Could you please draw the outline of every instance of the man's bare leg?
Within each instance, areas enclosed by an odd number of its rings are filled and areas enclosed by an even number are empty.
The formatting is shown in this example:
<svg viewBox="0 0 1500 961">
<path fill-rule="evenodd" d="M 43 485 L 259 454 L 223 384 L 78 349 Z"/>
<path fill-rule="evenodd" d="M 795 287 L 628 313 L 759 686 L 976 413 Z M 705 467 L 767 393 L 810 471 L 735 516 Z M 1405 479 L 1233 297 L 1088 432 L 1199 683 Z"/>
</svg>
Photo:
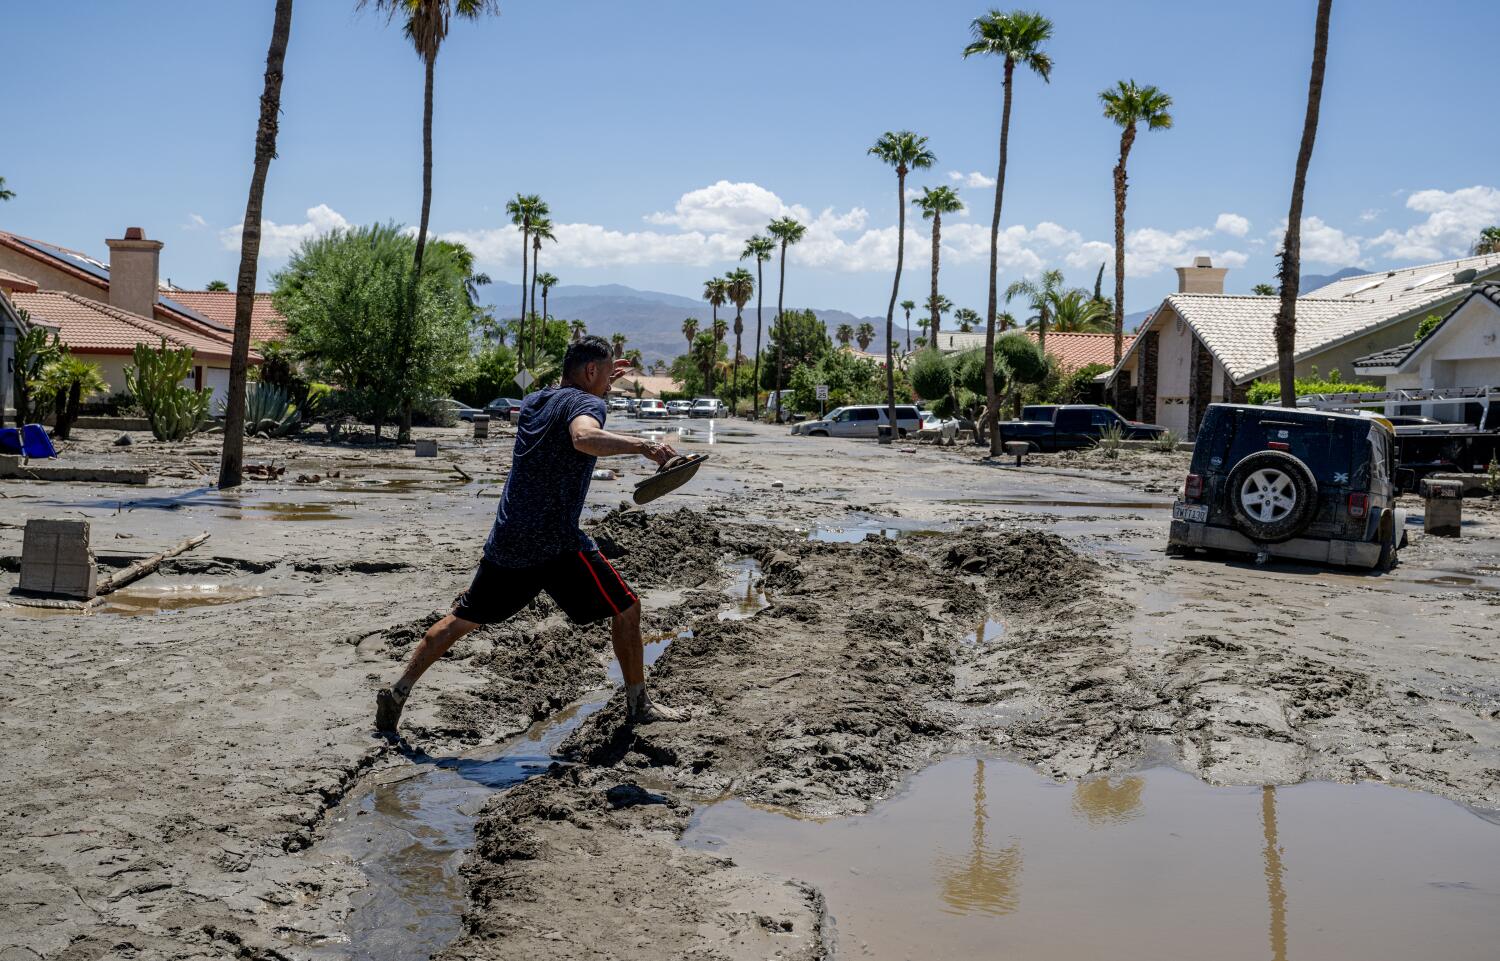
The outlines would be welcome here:
<svg viewBox="0 0 1500 961">
<path fill-rule="evenodd" d="M 377 695 L 376 729 L 391 734 L 396 731 L 400 715 L 411 690 L 419 678 L 461 638 L 482 625 L 448 614 L 428 629 L 410 657 L 402 677 L 391 688 L 382 689 Z"/>
<path fill-rule="evenodd" d="M 631 720 L 638 723 L 649 723 L 659 721 L 679 721 L 683 719 L 683 712 L 652 703 L 645 689 L 644 647 L 640 629 L 640 604 L 638 602 L 613 618 L 611 624 L 611 640 L 626 688 L 628 713 Z"/>
</svg>

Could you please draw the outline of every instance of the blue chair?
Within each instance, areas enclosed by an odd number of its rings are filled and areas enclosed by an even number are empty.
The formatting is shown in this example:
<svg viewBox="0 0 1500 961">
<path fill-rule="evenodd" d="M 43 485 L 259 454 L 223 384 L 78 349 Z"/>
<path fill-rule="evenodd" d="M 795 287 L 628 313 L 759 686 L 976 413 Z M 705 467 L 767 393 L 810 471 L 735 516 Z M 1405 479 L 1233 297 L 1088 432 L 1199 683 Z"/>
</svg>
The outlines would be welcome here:
<svg viewBox="0 0 1500 961">
<path fill-rule="evenodd" d="M 19 455 L 23 452 L 20 434 L 20 429 L 13 428 L 0 428 L 0 454 Z"/>
<path fill-rule="evenodd" d="M 23 452 L 28 459 L 45 459 L 57 457 L 57 453 L 43 426 L 39 424 L 26 424 L 21 427 L 21 435 Z"/>
</svg>

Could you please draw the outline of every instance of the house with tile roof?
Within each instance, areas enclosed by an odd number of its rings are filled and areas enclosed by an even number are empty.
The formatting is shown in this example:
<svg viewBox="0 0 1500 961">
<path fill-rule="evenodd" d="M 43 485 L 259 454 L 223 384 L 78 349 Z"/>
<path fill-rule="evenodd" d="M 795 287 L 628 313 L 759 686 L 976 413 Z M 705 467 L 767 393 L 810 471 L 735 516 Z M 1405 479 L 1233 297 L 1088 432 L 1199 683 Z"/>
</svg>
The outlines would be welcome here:
<svg viewBox="0 0 1500 961">
<path fill-rule="evenodd" d="M 4 293 L 0 290 L 0 424 L 14 426 L 17 422 L 15 407 L 13 368 L 16 340 L 30 328 Z"/>
<path fill-rule="evenodd" d="M 1113 333 L 1083 333 L 1050 331 L 1046 333 L 1044 349 L 1047 355 L 1056 359 L 1065 374 L 1093 364 L 1110 364 L 1113 360 Z M 985 332 L 940 331 L 935 345 L 942 353 L 954 353 L 984 347 Z M 1037 331 L 1025 330 L 1026 336 L 1034 342 L 1038 341 Z M 1124 341 L 1126 349 L 1133 343 L 1133 336 L 1127 334 Z"/>
<path fill-rule="evenodd" d="M 234 322 L 236 293 L 232 291 L 194 290 L 173 288 L 166 292 L 172 301 L 184 306 L 232 331 Z M 251 319 L 251 344 L 258 344 L 283 341 L 287 338 L 286 318 L 274 306 L 271 292 L 259 292 L 254 295 Z"/>
<path fill-rule="evenodd" d="M 1274 376 L 1278 365 L 1273 331 L 1280 300 L 1273 296 L 1240 296 L 1223 294 L 1224 268 L 1214 268 L 1209 258 L 1199 256 L 1193 266 L 1177 268 L 1180 292 L 1168 296 L 1146 321 L 1108 380 L 1123 414 L 1166 426 L 1191 439 L 1209 403 L 1243 400 L 1254 380 Z M 1476 282 L 1500 279 L 1500 255 L 1492 254 L 1347 277 L 1298 298 L 1295 367 L 1298 378 L 1339 369 L 1347 380 L 1362 377 L 1354 362 L 1374 352 L 1411 341 L 1421 320 L 1430 314 L 1443 315 L 1466 296 Z"/>
<path fill-rule="evenodd" d="M 1481 423 L 1487 407 L 1500 393 L 1500 282 L 1477 283 L 1419 340 L 1412 340 L 1356 359 L 1354 369 L 1361 379 L 1383 379 L 1386 392 L 1379 400 L 1386 413 L 1423 415 L 1454 423 Z M 1444 402 L 1441 397 L 1451 397 L 1456 393 L 1467 393 L 1472 397 Z"/>
<path fill-rule="evenodd" d="M 227 394 L 233 330 L 233 292 L 182 291 L 160 282 L 159 263 L 163 242 L 148 239 L 139 227 L 130 227 L 121 238 L 104 241 L 110 252 L 107 263 L 75 250 L 0 230 L 0 287 L 18 307 L 30 313 L 33 323 L 55 330 L 72 352 L 99 365 L 113 392 L 124 390 L 124 370 L 137 343 L 191 348 L 194 353 L 193 373 L 187 383 L 197 388 L 212 388 L 216 403 Z M 268 294 L 252 316 L 252 343 L 257 342 L 254 325 L 258 315 L 262 334 L 284 333 L 284 318 L 271 307 Z M 258 364 L 261 356 L 252 349 L 249 363 Z"/>
</svg>

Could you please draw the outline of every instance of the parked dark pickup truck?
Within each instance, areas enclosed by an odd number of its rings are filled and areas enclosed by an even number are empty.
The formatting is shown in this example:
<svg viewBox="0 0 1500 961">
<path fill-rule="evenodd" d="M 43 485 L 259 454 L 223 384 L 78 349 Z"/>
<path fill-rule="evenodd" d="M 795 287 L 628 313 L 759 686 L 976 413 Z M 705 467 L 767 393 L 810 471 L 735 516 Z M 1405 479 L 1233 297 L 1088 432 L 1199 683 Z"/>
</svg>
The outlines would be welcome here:
<svg viewBox="0 0 1500 961">
<path fill-rule="evenodd" d="M 1117 424 L 1126 439 L 1152 439 L 1166 432 L 1167 427 L 1128 421 L 1111 408 L 1097 405 L 1036 405 L 1023 407 L 1021 419 L 1001 422 L 998 426 L 1002 442 L 1027 440 L 1033 451 L 1052 451 L 1092 447 L 1105 430 Z"/>
</svg>

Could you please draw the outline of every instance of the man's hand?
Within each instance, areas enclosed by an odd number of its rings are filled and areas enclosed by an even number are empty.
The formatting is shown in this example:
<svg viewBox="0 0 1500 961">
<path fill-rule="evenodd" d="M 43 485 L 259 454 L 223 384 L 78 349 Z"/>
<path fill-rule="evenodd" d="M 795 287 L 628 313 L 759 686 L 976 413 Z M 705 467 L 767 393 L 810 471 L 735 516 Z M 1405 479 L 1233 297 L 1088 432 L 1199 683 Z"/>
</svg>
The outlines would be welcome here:
<svg viewBox="0 0 1500 961">
<path fill-rule="evenodd" d="M 624 359 L 618 359 L 613 362 L 610 379 L 612 385 L 632 369 L 631 361 Z"/>
<path fill-rule="evenodd" d="M 677 452 L 670 445 L 651 443 L 647 442 L 644 455 L 662 467 L 674 457 L 677 456 Z"/>
</svg>

